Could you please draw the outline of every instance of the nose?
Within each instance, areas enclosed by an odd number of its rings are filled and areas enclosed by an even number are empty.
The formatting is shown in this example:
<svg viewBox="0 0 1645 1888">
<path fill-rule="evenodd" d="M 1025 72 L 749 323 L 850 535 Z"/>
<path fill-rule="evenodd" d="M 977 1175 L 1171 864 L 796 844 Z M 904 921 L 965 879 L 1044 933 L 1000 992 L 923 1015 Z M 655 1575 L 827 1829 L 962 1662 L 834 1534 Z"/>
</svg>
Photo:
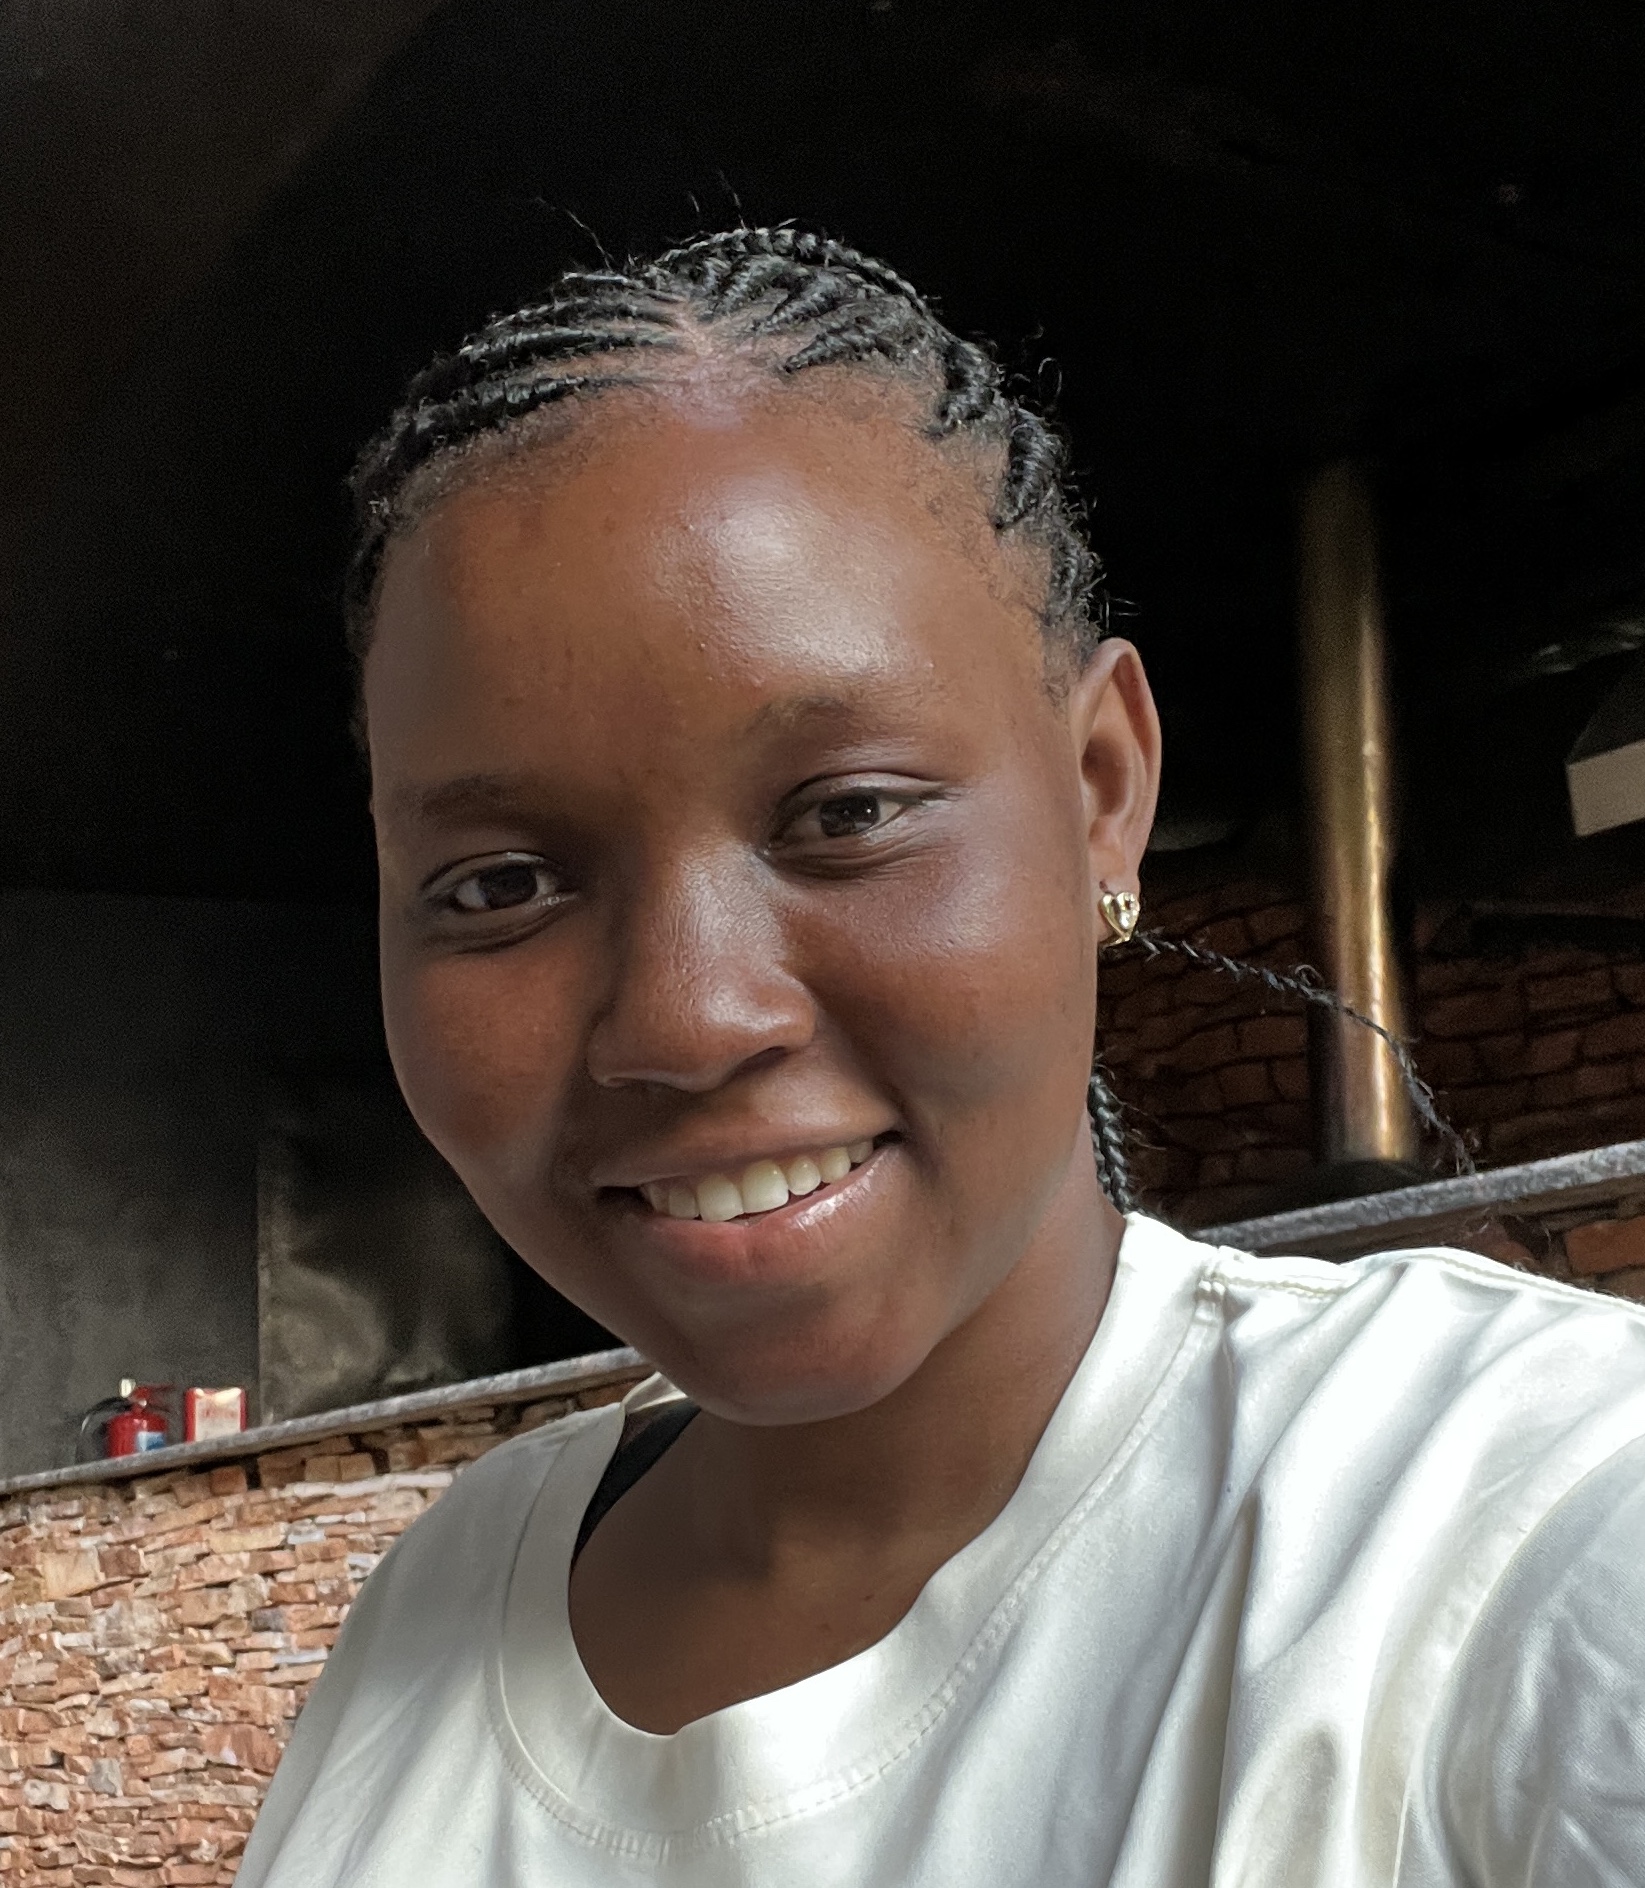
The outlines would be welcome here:
<svg viewBox="0 0 1645 1888">
<path fill-rule="evenodd" d="M 688 1092 L 712 1091 L 753 1061 L 803 1048 L 815 1034 L 816 1014 L 810 994 L 787 966 L 781 917 L 758 885 L 759 869 L 752 861 L 697 859 L 653 875 L 630 893 L 613 917 L 610 993 L 589 1035 L 586 1059 L 591 1078 L 605 1088 L 649 1083 Z"/>
</svg>

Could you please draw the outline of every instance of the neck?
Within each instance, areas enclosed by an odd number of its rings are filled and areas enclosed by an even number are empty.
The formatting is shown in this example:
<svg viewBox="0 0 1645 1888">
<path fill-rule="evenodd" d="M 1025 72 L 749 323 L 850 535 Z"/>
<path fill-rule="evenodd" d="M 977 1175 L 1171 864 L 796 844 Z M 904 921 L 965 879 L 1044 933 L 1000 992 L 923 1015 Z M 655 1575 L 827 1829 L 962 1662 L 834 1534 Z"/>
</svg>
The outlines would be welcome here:
<svg viewBox="0 0 1645 1888">
<path fill-rule="evenodd" d="M 945 1337 L 897 1390 L 865 1409 L 824 1422 L 766 1427 L 733 1424 L 705 1413 L 695 1424 L 690 1522 L 702 1552 L 760 1579 L 798 1562 L 944 1558 L 981 1532 L 1007 1503 L 1098 1325 L 1111 1288 L 1123 1221 L 1101 1191 L 1088 1147 L 1082 1147 L 1027 1250 L 981 1306 Z"/>
</svg>

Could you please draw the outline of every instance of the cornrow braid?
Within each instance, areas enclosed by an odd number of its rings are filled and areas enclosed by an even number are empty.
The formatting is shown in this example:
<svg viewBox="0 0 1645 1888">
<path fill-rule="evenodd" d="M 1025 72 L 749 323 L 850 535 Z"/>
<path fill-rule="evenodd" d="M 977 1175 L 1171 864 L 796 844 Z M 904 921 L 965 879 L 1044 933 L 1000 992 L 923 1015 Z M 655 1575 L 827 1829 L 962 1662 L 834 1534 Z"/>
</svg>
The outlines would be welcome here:
<svg viewBox="0 0 1645 1888">
<path fill-rule="evenodd" d="M 964 435 L 997 447 L 1002 458 L 992 517 L 999 534 L 1020 534 L 1045 557 L 1044 632 L 1080 664 L 1109 627 L 1101 564 L 1086 542 L 1081 512 L 1064 483 L 1066 456 L 1061 434 L 1009 390 L 997 361 L 985 347 L 951 333 L 912 284 L 884 263 L 815 232 L 786 227 L 742 228 L 704 236 L 629 268 L 567 272 L 543 300 L 495 318 L 451 355 L 437 360 L 411 380 L 403 403 L 361 456 L 352 479 L 357 531 L 344 591 L 350 648 L 363 661 L 386 547 L 459 477 L 462 449 L 483 437 L 500 435 L 556 402 L 592 402 L 604 391 L 655 384 L 666 377 L 665 357 L 698 354 L 706 347 L 755 353 L 785 377 L 823 366 L 877 366 L 916 390 L 929 404 L 933 440 Z"/>
<path fill-rule="evenodd" d="M 1100 1182 L 1111 1203 L 1123 1214 L 1135 1211 L 1136 1197 L 1128 1150 L 1128 1138 L 1122 1109 L 1108 1084 L 1106 1072 L 1099 1063 L 1093 1067 L 1088 1085 L 1087 1109 Z"/>
</svg>

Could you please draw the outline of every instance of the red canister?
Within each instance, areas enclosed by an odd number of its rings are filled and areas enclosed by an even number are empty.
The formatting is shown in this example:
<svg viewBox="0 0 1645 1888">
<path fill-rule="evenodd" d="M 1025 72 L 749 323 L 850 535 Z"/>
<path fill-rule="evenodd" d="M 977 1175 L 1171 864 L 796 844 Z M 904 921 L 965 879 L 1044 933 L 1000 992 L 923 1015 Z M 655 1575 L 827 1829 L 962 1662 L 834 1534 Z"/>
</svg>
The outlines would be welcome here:
<svg viewBox="0 0 1645 1888">
<path fill-rule="evenodd" d="M 160 1405 L 169 1386 L 134 1385 L 126 1394 L 129 1407 L 111 1416 L 107 1426 L 106 1452 L 109 1457 L 148 1452 L 165 1446 L 168 1438 L 168 1418 Z"/>
</svg>

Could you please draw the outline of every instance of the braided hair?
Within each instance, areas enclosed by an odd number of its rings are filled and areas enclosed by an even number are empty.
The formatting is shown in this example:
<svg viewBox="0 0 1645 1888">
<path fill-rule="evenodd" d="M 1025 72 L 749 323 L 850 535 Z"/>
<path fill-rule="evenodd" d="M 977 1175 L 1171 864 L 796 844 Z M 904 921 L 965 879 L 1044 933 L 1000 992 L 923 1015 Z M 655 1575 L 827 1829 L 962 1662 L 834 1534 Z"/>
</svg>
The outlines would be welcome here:
<svg viewBox="0 0 1645 1888">
<path fill-rule="evenodd" d="M 1101 564 L 1086 542 L 1081 513 L 1064 483 L 1065 449 L 1061 433 L 1013 394 L 991 352 L 944 327 L 923 295 L 889 266 L 827 237 L 797 228 L 739 228 L 695 239 L 647 263 L 561 275 L 545 300 L 495 318 L 451 355 L 438 359 L 413 379 L 402 404 L 359 460 L 352 481 L 358 531 L 344 591 L 351 651 L 364 660 L 386 548 L 463 476 L 464 449 L 519 429 L 528 418 L 562 403 L 585 408 L 606 391 L 667 384 L 669 357 L 692 359 L 708 350 L 745 355 L 785 377 L 818 367 L 852 365 L 899 379 L 927 403 L 932 440 L 964 439 L 995 448 L 1001 463 L 991 509 L 996 533 L 1016 536 L 1040 551 L 1046 569 L 1041 624 L 1051 644 L 1080 667 L 1109 625 Z"/>
<path fill-rule="evenodd" d="M 1254 984 L 1277 996 L 1293 998 L 1309 1007 L 1347 1020 L 1377 1036 L 1389 1050 L 1419 1121 L 1443 1146 L 1457 1174 L 1473 1174 L 1477 1167 L 1465 1138 L 1441 1115 L 1434 1092 L 1418 1073 L 1408 1045 L 1384 1026 L 1349 1005 L 1307 964 L 1287 973 L 1240 959 L 1179 937 L 1139 930 L 1110 947 L 1155 961 L 1170 954 L 1241 983 Z M 1123 1109 L 1111 1092 L 1100 1064 L 1094 1065 L 1088 1089 L 1088 1111 L 1103 1189 L 1121 1211 L 1132 1211 L 1136 1202 Z"/>
</svg>

